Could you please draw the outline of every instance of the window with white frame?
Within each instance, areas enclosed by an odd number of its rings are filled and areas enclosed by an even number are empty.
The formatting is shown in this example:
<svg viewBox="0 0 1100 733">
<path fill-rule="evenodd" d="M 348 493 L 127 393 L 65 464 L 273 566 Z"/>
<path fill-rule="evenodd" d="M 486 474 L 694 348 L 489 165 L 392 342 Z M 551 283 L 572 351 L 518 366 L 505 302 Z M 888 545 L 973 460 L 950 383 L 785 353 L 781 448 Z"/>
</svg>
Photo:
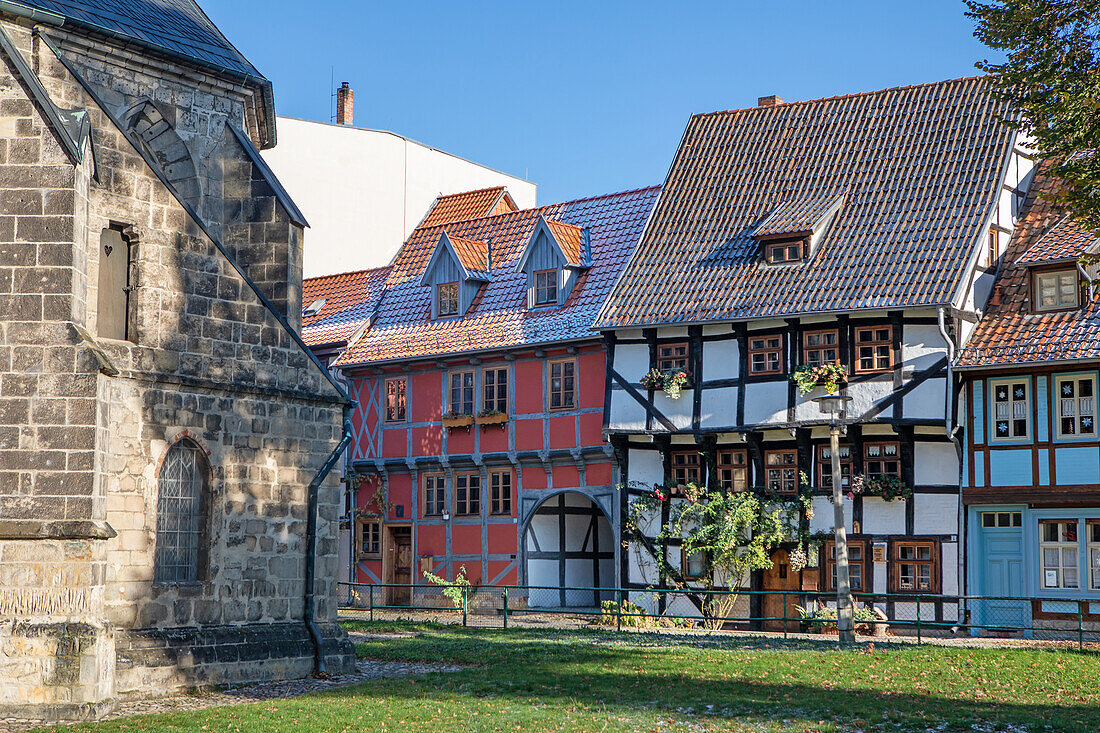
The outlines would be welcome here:
<svg viewBox="0 0 1100 733">
<path fill-rule="evenodd" d="M 1072 437 L 1081 436 L 1090 438 L 1095 436 L 1095 380 L 1093 376 L 1055 376 L 1055 387 L 1057 394 L 1058 423 L 1057 428 L 1058 437 Z"/>
<path fill-rule="evenodd" d="M 1079 555 L 1078 522 L 1074 520 L 1053 519 L 1039 521 L 1039 543 L 1041 570 L 1041 588 L 1046 589 L 1079 589 Z"/>
<path fill-rule="evenodd" d="M 1090 583 L 1089 587 L 1093 590 L 1100 590 L 1100 519 L 1091 519 L 1086 522 L 1087 536 L 1087 553 Z"/>
<path fill-rule="evenodd" d="M 1030 391 L 1027 379 L 1001 381 L 992 383 L 994 416 L 993 440 L 1001 440 L 1027 438 L 1030 433 Z"/>
<path fill-rule="evenodd" d="M 1051 272 L 1041 272 L 1035 274 L 1035 293 L 1034 306 L 1037 311 L 1074 309 L 1078 306 L 1078 273 L 1075 269 Z"/>
</svg>

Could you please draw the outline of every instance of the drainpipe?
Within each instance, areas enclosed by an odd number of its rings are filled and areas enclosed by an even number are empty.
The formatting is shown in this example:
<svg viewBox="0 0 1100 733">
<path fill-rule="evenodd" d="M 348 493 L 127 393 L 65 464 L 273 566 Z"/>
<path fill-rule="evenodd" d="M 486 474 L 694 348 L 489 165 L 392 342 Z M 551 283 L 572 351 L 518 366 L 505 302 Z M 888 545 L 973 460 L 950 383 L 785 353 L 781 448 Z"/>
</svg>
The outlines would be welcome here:
<svg viewBox="0 0 1100 733">
<path fill-rule="evenodd" d="M 307 491 L 307 544 L 306 555 L 304 620 L 314 646 L 315 654 L 315 674 L 319 676 L 327 676 L 322 639 L 314 618 L 315 608 L 314 580 L 317 539 L 317 521 L 319 488 L 351 441 L 352 435 L 351 413 L 354 403 L 346 403 L 343 409 L 343 432 L 340 442 L 332 452 L 309 485 Z"/>
<path fill-rule="evenodd" d="M 1089 298 L 1090 302 L 1093 298 L 1094 293 L 1093 278 L 1088 273 L 1079 260 L 1075 262 L 1077 269 L 1085 280 L 1088 290 Z"/>
<path fill-rule="evenodd" d="M 953 363 L 955 352 L 955 344 L 946 331 L 945 316 L 945 308 L 941 306 L 937 313 L 937 320 L 940 333 L 947 345 L 948 355 L 945 404 L 945 429 L 948 437 L 955 447 L 959 462 L 960 502 L 958 508 L 957 522 L 959 541 L 959 550 L 957 554 L 957 583 L 960 596 L 964 594 L 965 578 L 965 545 L 966 533 L 965 513 L 961 500 L 961 489 L 965 475 L 965 456 L 963 448 L 957 436 L 958 427 L 955 423 L 955 406 L 953 398 L 954 390 Z M 959 622 L 963 622 L 964 608 L 959 608 Z"/>
</svg>

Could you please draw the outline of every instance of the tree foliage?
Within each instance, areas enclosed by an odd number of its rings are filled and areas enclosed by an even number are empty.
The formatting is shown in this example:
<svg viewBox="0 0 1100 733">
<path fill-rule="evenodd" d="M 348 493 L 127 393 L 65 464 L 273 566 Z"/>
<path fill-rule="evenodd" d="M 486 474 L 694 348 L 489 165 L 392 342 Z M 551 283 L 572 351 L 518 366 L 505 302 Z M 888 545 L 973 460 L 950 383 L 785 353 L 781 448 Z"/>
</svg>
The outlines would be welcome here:
<svg viewBox="0 0 1100 733">
<path fill-rule="evenodd" d="M 978 21 L 974 36 L 992 49 L 1004 52 L 1006 58 L 1003 63 L 980 62 L 977 66 L 991 75 L 1000 93 L 1022 116 L 1015 124 L 1032 137 L 1040 157 L 1053 161 L 1050 173 L 1060 182 L 1054 201 L 1070 210 L 1081 225 L 1089 229 L 1100 228 L 1100 4 L 1095 0 L 994 0 L 990 2 L 967 0 L 968 16 Z"/>
</svg>

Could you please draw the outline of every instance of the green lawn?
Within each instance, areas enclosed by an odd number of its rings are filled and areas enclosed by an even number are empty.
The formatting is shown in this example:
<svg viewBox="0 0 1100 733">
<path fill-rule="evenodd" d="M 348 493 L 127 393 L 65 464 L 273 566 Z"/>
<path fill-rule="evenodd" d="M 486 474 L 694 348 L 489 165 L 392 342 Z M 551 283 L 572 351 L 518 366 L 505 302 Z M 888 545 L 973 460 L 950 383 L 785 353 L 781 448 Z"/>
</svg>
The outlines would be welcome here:
<svg viewBox="0 0 1100 733">
<path fill-rule="evenodd" d="M 596 631 L 488 630 L 403 626 L 418 632 L 412 637 L 372 641 L 358 646 L 360 656 L 390 660 L 457 662 L 473 665 L 467 672 L 374 682 L 319 695 L 275 702 L 163 716 L 150 716 L 66 729 L 80 731 L 397 731 L 632 731 L 636 730 L 823 731 L 1100 731 L 1100 655 L 1073 651 L 985 650 L 935 647 L 871 648 L 841 652 L 824 645 L 782 645 L 762 640 L 669 637 Z M 348 629 L 380 630 L 394 626 L 351 622 Z"/>
</svg>

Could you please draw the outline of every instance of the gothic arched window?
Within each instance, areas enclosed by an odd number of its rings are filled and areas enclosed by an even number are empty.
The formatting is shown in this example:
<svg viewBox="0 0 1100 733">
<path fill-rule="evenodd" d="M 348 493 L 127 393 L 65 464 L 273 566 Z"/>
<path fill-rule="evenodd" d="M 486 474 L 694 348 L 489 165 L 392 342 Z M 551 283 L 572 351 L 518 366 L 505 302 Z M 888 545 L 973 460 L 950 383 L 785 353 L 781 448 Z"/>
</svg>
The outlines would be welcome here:
<svg viewBox="0 0 1100 733">
<path fill-rule="evenodd" d="M 154 582 L 167 584 L 195 582 L 200 581 L 205 562 L 207 494 L 209 468 L 204 452 L 195 443 L 185 439 L 172 445 L 165 457 L 161 467 L 158 482 L 157 527 Z"/>
</svg>

